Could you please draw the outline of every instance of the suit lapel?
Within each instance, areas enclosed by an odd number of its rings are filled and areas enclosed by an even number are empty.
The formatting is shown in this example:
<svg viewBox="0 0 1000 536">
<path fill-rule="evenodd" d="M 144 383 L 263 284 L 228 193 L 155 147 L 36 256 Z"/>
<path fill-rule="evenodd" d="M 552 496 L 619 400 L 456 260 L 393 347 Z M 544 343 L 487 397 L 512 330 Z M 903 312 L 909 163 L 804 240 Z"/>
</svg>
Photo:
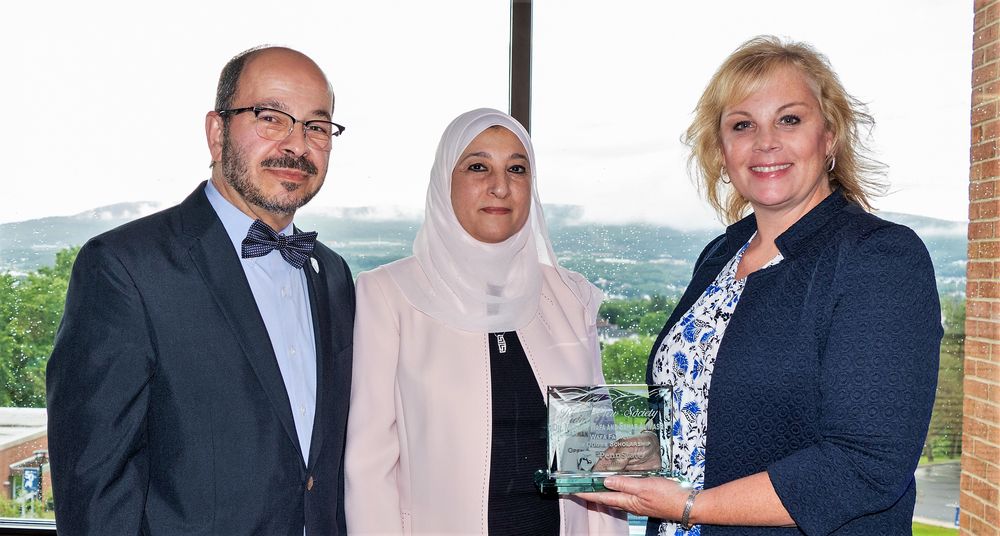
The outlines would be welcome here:
<svg viewBox="0 0 1000 536">
<path fill-rule="evenodd" d="M 331 394 L 327 392 L 332 383 L 331 375 L 333 371 L 332 361 L 334 357 L 330 329 L 323 326 L 330 326 L 330 294 L 323 271 L 325 269 L 314 255 L 304 267 L 306 277 L 316 345 L 316 403 L 311 440 L 308 467 L 313 467 L 320 451 L 324 435 L 323 425 L 328 419 L 324 411 L 327 405 L 324 399 Z"/>
<path fill-rule="evenodd" d="M 289 400 L 267 331 L 239 259 L 224 228 L 204 194 L 203 184 L 181 205 L 184 216 L 184 233 L 197 239 L 189 251 L 195 265 L 205 280 L 208 290 L 219 305 L 224 316 L 249 361 L 289 438 L 301 453 Z"/>
</svg>

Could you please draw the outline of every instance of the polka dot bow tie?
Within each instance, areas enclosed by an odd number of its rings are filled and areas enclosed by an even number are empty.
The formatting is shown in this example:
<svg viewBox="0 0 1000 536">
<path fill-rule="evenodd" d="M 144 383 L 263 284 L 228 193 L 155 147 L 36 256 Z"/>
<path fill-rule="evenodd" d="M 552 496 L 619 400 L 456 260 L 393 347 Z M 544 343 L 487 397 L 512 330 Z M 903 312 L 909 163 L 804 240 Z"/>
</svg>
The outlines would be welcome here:
<svg viewBox="0 0 1000 536">
<path fill-rule="evenodd" d="M 247 236 L 242 242 L 242 258 L 252 258 L 264 256 L 274 250 L 278 250 L 284 260 L 296 268 L 302 268 L 307 261 L 315 246 L 315 242 L 318 232 L 311 232 L 295 233 L 291 235 L 278 234 L 266 224 L 258 219 L 251 225 Z"/>
</svg>

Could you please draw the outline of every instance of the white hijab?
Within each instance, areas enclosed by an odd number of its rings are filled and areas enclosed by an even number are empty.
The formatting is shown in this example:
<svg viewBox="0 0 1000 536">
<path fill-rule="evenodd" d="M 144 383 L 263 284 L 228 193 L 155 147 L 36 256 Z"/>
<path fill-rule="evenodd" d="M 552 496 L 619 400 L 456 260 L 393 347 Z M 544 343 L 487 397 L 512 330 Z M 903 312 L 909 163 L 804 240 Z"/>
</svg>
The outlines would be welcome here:
<svg viewBox="0 0 1000 536">
<path fill-rule="evenodd" d="M 562 280 L 584 307 L 588 319 L 595 318 L 602 296 L 600 291 L 580 276 L 559 266 L 550 241 L 537 191 L 535 159 L 529 135 L 515 119 L 500 111 L 483 108 L 459 115 L 446 129 L 439 144 L 430 176 L 424 219 L 413 244 L 413 253 L 423 273 L 405 269 L 405 263 L 391 263 L 387 269 L 410 303 L 418 310 L 448 325 L 465 331 L 482 332 L 504 332 L 524 328 L 538 312 L 542 284 L 542 263 L 554 267 Z M 506 241 L 494 244 L 482 242 L 472 237 L 459 223 L 451 202 L 451 179 L 454 168 L 462 153 L 475 137 L 495 124 L 506 128 L 516 135 L 526 150 L 531 172 L 531 202 L 528 223 Z"/>
</svg>

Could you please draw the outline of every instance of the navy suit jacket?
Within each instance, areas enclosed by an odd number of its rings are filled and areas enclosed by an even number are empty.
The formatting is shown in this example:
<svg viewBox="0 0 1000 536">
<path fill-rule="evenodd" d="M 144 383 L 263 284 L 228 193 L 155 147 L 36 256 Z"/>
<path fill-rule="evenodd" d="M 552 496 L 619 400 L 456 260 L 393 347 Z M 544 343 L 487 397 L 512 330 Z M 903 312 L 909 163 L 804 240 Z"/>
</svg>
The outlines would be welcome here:
<svg viewBox="0 0 1000 536">
<path fill-rule="evenodd" d="M 831 534 L 860 536 L 910 534 L 915 495 L 914 472 L 924 441 L 935 394 L 942 329 L 938 296 L 930 257 L 921 241 L 909 228 L 879 219 L 834 192 L 775 240 L 784 261 L 750 274 L 717 352 L 709 393 L 705 473 L 705 489 L 766 470 L 776 492 L 798 528 L 769 528 L 702 526 L 702 536 L 724 535 Z M 653 347 L 646 379 L 652 380 L 652 362 L 667 332 L 677 323 L 757 228 L 752 215 L 736 223 L 706 247 L 696 265 L 692 280 Z"/>
<path fill-rule="evenodd" d="M 182 204 L 127 224 L 90 240 L 81 250 L 73 268 L 63 317 L 47 372 L 48 435 L 59 535 L 277 535 L 302 536 L 305 525 L 309 536 L 345 534 L 342 467 L 350 387 L 355 294 L 350 270 L 341 257 L 318 242 L 312 259 L 305 269 L 317 348 L 317 403 L 309 459 L 303 461 L 288 398 L 265 326 L 231 240 L 206 197 L 203 183 Z"/>
</svg>

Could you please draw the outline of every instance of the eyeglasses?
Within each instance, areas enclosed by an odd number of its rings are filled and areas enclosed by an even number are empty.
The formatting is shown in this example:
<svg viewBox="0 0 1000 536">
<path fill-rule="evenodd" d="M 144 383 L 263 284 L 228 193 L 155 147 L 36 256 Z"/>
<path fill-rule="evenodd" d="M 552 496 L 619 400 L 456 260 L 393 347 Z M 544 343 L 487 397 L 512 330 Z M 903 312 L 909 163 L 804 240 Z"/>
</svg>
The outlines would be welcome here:
<svg viewBox="0 0 1000 536">
<path fill-rule="evenodd" d="M 273 141 L 283 141 L 291 134 L 296 123 L 302 123 L 307 144 L 318 150 L 328 150 L 331 144 L 332 137 L 338 136 L 344 132 L 345 127 L 331 121 L 319 120 L 300 121 L 285 112 L 265 107 L 253 106 L 217 111 L 222 116 L 233 116 L 250 111 L 255 114 L 255 131 L 262 138 Z"/>
</svg>

